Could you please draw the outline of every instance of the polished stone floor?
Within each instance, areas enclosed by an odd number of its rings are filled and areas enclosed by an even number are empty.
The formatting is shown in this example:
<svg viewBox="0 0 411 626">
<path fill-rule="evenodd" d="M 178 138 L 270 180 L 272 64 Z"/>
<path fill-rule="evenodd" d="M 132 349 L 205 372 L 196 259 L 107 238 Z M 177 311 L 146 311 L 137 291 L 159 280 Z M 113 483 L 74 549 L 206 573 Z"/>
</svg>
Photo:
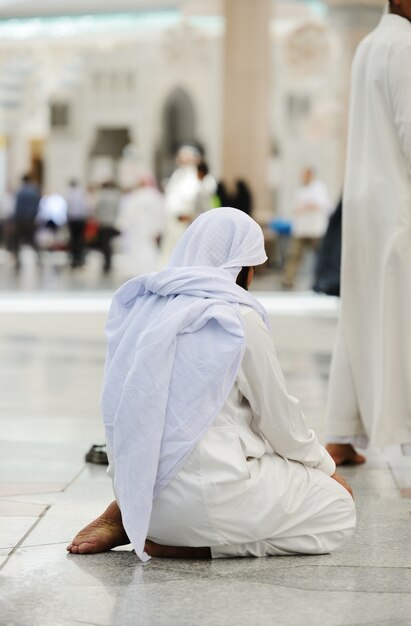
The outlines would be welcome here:
<svg viewBox="0 0 411 626">
<path fill-rule="evenodd" d="M 100 512 L 112 498 L 111 487 L 104 468 L 84 463 L 84 455 L 91 444 L 104 440 L 98 404 L 104 358 L 104 320 L 116 277 L 109 282 L 98 279 L 98 272 L 72 277 L 66 269 L 49 268 L 55 283 L 36 274 L 36 269 L 30 266 L 17 278 L 3 265 L 0 270 L 0 474 L 0 626 L 243 626 L 289 625 L 300 626 L 410 626 L 411 617 L 411 457 L 403 456 L 397 447 L 369 450 L 366 466 L 342 471 L 354 488 L 358 510 L 358 529 L 352 540 L 335 554 L 315 557 L 276 557 L 264 559 L 230 559 L 211 562 L 172 562 L 156 558 L 143 567 L 130 550 L 119 549 L 106 554 L 86 556 L 67 555 L 65 547 L 76 531 Z M 257 279 L 256 293 L 269 309 L 279 354 L 290 391 L 301 399 L 310 425 L 324 438 L 323 416 L 329 365 L 338 307 L 337 300 L 302 292 L 286 294 L 271 291 L 279 277 L 268 275 Z"/>
</svg>

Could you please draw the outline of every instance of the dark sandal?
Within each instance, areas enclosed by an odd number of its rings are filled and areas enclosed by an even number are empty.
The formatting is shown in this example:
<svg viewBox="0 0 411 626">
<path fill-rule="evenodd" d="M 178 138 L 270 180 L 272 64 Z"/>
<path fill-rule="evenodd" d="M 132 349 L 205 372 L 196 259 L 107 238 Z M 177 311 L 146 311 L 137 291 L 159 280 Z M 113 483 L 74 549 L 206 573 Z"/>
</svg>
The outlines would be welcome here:
<svg viewBox="0 0 411 626">
<path fill-rule="evenodd" d="M 98 445 L 94 444 L 90 449 L 85 456 L 85 461 L 89 463 L 108 465 L 108 459 L 106 449 L 106 444 Z"/>
</svg>

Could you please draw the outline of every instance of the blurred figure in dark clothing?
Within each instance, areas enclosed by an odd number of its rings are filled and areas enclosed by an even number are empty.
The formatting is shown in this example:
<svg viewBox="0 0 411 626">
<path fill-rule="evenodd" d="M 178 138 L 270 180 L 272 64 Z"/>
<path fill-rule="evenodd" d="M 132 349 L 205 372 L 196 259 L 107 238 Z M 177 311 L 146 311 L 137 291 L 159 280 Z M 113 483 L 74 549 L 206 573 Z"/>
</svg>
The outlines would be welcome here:
<svg viewBox="0 0 411 626">
<path fill-rule="evenodd" d="M 108 181 L 103 184 L 96 197 L 95 215 L 99 225 L 99 238 L 100 248 L 104 258 L 103 273 L 107 274 L 111 271 L 112 261 L 112 238 L 119 235 L 119 231 L 114 227 L 118 216 L 121 196 L 121 193 L 113 181 Z"/>
<path fill-rule="evenodd" d="M 20 269 L 20 249 L 22 244 L 29 244 L 39 255 L 39 251 L 34 237 L 35 233 L 36 223 L 35 222 L 39 207 L 40 197 L 39 191 L 36 185 L 31 182 L 31 177 L 27 174 L 22 177 L 21 186 L 17 192 L 13 218 L 14 228 L 12 247 L 12 252 L 15 258 L 15 263 L 16 269 Z"/>
<path fill-rule="evenodd" d="M 69 234 L 69 250 L 71 257 L 71 268 L 80 267 L 84 265 L 85 234 L 86 223 L 90 213 L 87 195 L 84 189 L 80 186 L 76 180 L 71 180 L 65 197 L 67 204 L 67 215 Z"/>
<path fill-rule="evenodd" d="M 342 210 L 342 197 L 335 210 L 330 217 L 327 229 L 319 250 L 315 273 L 315 279 L 313 287 L 314 291 L 336 296 L 340 296 L 340 277 L 341 255 Z"/>
<path fill-rule="evenodd" d="M 230 189 L 222 180 L 218 184 L 216 193 L 223 207 L 232 207 L 241 210 L 250 216 L 252 213 L 252 195 L 248 186 L 244 180 L 238 179 L 236 182 L 234 189 Z"/>
</svg>

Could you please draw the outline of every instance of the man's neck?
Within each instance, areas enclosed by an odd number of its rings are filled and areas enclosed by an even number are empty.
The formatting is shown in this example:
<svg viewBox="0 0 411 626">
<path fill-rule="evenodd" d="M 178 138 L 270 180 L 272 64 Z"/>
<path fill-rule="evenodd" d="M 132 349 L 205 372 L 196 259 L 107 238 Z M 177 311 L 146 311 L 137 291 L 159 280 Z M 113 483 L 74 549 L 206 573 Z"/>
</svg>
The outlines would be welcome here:
<svg viewBox="0 0 411 626">
<path fill-rule="evenodd" d="M 390 4 L 389 7 L 389 14 L 391 14 L 399 16 L 411 22 L 411 19 L 405 15 L 401 7 L 395 6 L 397 5 Z"/>
</svg>

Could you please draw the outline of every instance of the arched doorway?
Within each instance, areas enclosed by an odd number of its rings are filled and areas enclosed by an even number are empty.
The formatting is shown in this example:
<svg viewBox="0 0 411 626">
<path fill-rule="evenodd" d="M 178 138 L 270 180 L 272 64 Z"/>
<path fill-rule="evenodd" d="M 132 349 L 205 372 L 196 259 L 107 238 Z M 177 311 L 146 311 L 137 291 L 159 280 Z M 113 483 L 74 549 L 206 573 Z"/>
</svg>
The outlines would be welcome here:
<svg viewBox="0 0 411 626">
<path fill-rule="evenodd" d="M 175 155 L 179 147 L 184 144 L 195 145 L 203 154 L 203 149 L 196 136 L 196 116 L 194 104 L 188 92 L 183 87 L 177 87 L 170 93 L 165 102 L 163 110 L 162 121 L 162 138 L 160 146 L 156 154 L 156 173 L 159 180 L 166 178 L 170 175 L 175 166 Z"/>
</svg>

